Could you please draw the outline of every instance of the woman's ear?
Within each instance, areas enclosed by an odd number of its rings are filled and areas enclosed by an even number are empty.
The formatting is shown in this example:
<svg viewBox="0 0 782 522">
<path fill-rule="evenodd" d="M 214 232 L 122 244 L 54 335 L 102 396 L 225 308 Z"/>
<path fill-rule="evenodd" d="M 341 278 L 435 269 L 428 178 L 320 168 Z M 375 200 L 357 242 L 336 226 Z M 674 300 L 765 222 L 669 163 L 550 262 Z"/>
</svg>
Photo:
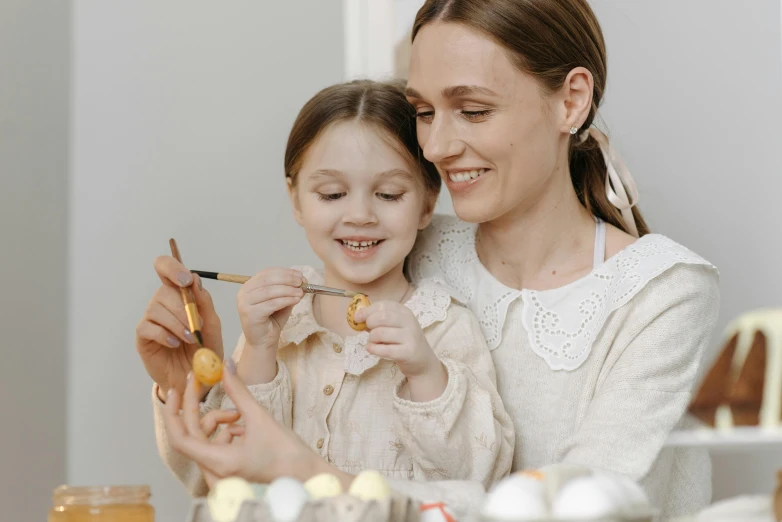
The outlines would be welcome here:
<svg viewBox="0 0 782 522">
<path fill-rule="evenodd" d="M 419 222 L 418 230 L 423 230 L 428 226 L 432 219 L 437 199 L 439 195 L 439 191 L 435 192 L 428 190 L 424 199 L 424 204 Z"/>
<path fill-rule="evenodd" d="M 577 67 L 570 71 L 563 84 L 561 91 L 563 132 L 569 133 L 570 129 L 574 127 L 580 129 L 588 117 L 592 106 L 593 96 L 594 80 L 591 72 L 587 69 L 583 67 Z"/>
<path fill-rule="evenodd" d="M 298 224 L 302 227 L 302 216 L 301 207 L 298 195 L 298 188 L 294 185 L 292 177 L 288 176 L 286 179 L 286 184 L 289 197 L 292 207 L 294 217 Z"/>
</svg>

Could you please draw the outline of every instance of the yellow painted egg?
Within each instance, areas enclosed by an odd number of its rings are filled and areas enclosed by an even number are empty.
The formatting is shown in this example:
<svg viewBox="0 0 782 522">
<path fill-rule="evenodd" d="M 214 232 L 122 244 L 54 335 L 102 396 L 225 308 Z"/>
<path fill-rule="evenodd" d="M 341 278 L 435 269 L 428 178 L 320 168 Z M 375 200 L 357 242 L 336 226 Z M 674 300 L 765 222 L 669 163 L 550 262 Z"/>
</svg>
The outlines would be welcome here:
<svg viewBox="0 0 782 522">
<path fill-rule="evenodd" d="M 230 477 L 218 481 L 210 491 L 207 497 L 207 505 L 212 519 L 216 522 L 235 522 L 244 501 L 254 499 L 256 495 L 250 484 L 246 481 L 238 477 Z"/>
<path fill-rule="evenodd" d="M 349 494 L 365 501 L 376 500 L 382 500 L 386 498 L 391 494 L 391 490 L 384 476 L 375 470 L 367 470 L 358 474 L 353 480 L 349 489 Z"/>
<path fill-rule="evenodd" d="M 361 309 L 370 306 L 369 298 L 363 294 L 358 294 L 353 297 L 351 302 L 348 306 L 347 313 L 347 321 L 350 327 L 355 330 L 360 331 L 366 330 L 366 323 L 357 323 L 354 318 L 356 312 Z"/>
<path fill-rule="evenodd" d="M 201 383 L 207 386 L 212 386 L 220 382 L 222 375 L 222 362 L 215 352 L 207 348 L 201 348 L 194 353 L 192 365 L 194 377 Z"/>
<path fill-rule="evenodd" d="M 314 476 L 304 483 L 304 488 L 310 495 L 312 499 L 318 499 L 334 497 L 341 495 L 343 491 L 341 483 L 337 477 L 328 473 L 322 473 Z"/>
</svg>

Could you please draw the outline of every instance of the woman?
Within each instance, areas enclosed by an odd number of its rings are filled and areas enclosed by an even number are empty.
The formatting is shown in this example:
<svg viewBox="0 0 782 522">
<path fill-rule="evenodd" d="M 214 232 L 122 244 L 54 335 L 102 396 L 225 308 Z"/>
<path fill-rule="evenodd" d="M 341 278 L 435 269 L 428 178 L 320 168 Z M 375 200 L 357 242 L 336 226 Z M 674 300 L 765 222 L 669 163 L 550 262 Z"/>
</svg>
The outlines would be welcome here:
<svg viewBox="0 0 782 522">
<path fill-rule="evenodd" d="M 408 265 L 411 280 L 436 276 L 454 289 L 454 296 L 478 315 L 496 366 L 499 391 L 517 431 L 513 469 L 538 468 L 563 462 L 621 472 L 639 481 L 665 517 L 691 513 L 710 502 L 711 490 L 709 456 L 697 450 L 664 450 L 663 443 L 685 414 L 718 313 L 719 297 L 716 268 L 666 237 L 650 234 L 634 203 L 634 188 L 621 163 L 612 158 L 604 135 L 592 127 L 606 84 L 606 55 L 601 29 L 586 0 L 428 0 L 415 20 L 407 94 L 417 113 L 419 141 L 425 157 L 436 165 L 452 197 L 457 218 L 438 217 L 421 237 Z M 234 375 L 227 374 L 224 386 L 247 423 L 242 438 L 232 445 L 207 444 L 200 426 L 192 389 L 185 395 L 185 416 L 178 418 L 179 395 L 172 392 L 163 413 L 167 430 L 161 440 L 198 463 L 206 475 L 219 476 L 238 474 L 261 482 L 285 474 L 304 479 L 324 470 L 337 473 L 346 483 L 350 481 L 276 423 L 248 395 Z M 443 498 L 461 512 L 482 503 L 480 485 L 449 482 L 418 484 L 396 480 L 394 487 L 417 498 Z M 158 263 L 160 277 L 173 287 L 182 268 L 171 259 Z M 181 390 L 179 374 L 159 384 Z M 221 414 L 208 414 L 203 423 L 208 432 Z M 215 314 L 204 297 L 208 322 Z"/>
</svg>

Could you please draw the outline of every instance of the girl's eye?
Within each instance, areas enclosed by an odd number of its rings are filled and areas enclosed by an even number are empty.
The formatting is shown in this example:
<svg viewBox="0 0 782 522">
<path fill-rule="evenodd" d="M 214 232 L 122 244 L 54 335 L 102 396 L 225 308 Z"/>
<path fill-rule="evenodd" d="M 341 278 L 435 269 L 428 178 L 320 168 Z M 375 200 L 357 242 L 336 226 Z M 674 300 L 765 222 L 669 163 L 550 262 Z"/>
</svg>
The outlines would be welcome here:
<svg viewBox="0 0 782 522">
<path fill-rule="evenodd" d="M 490 115 L 493 111 L 489 109 L 474 111 L 470 111 L 462 110 L 461 113 L 468 121 L 479 121 L 484 118 Z"/>
<path fill-rule="evenodd" d="M 417 111 L 416 114 L 416 118 L 421 121 L 426 123 L 430 123 L 433 119 L 434 115 L 434 111 L 428 110 L 430 111 L 424 110 L 422 111 Z"/>
<path fill-rule="evenodd" d="M 402 199 L 404 195 L 404 193 L 395 194 L 379 193 L 377 195 L 381 200 L 386 201 L 398 201 Z"/>
<path fill-rule="evenodd" d="M 339 199 L 343 197 L 345 195 L 344 191 L 339 193 L 330 193 L 328 194 L 318 193 L 318 199 L 322 201 L 334 201 Z"/>
</svg>

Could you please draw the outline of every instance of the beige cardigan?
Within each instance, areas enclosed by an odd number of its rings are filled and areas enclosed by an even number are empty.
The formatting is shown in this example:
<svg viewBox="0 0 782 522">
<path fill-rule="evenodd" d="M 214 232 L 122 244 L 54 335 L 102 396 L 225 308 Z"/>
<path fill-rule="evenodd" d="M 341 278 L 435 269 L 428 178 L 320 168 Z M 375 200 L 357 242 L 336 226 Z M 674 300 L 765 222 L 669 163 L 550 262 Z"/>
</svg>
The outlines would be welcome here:
<svg viewBox="0 0 782 522">
<path fill-rule="evenodd" d="M 713 265 L 663 235 L 649 234 L 601 264 L 588 275 L 561 288 L 545 291 L 515 290 L 503 286 L 480 264 L 474 247 L 475 226 L 449 216 L 436 216 L 429 228 L 422 233 L 409 261 L 412 279 L 438 278 L 453 288 L 455 297 L 477 314 L 496 366 L 499 392 L 517 430 L 513 470 L 540 468 L 560 462 L 624 473 L 639 482 L 664 518 L 694 513 L 709 503 L 711 496 L 711 465 L 707 451 L 700 449 L 670 449 L 663 446 L 670 432 L 689 419 L 684 417 L 719 313 L 718 272 Z M 416 498 L 442 498 L 461 513 L 474 513 L 484 500 L 482 486 L 476 482 L 416 484 L 394 480 L 395 488 Z"/>
</svg>

